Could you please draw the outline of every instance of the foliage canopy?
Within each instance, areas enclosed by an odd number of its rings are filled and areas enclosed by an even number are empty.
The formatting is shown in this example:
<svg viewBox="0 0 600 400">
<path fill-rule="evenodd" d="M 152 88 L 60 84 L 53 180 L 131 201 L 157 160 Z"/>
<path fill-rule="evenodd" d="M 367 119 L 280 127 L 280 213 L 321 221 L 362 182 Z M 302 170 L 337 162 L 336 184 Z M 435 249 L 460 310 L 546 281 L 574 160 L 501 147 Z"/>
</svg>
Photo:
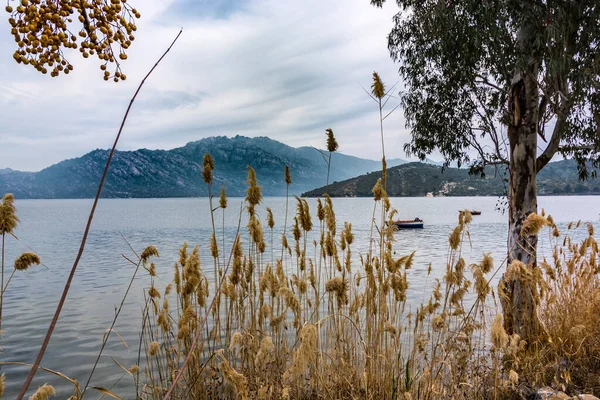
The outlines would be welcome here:
<svg viewBox="0 0 600 400">
<path fill-rule="evenodd" d="M 510 90 L 521 71 L 530 71 L 539 96 L 530 110 L 538 119 L 537 133 L 544 143 L 538 150 L 537 172 L 557 153 L 578 159 L 582 179 L 588 176 L 585 160 L 591 160 L 596 168 L 600 162 L 600 1 L 534 0 L 530 1 L 508 0 L 493 1 L 479 0 L 396 0 L 401 10 L 394 18 L 395 26 L 387 38 L 391 57 L 400 63 L 399 71 L 407 88 L 402 98 L 408 127 L 412 129 L 412 141 L 405 145 L 405 150 L 423 159 L 435 149 L 439 150 L 447 162 L 472 163 L 472 170 L 480 170 L 484 164 L 508 164 L 509 155 L 505 127 L 511 122 Z M 371 0 L 372 4 L 381 7 L 386 0 Z M 477 151 L 477 160 L 471 160 L 472 148 Z"/>
</svg>

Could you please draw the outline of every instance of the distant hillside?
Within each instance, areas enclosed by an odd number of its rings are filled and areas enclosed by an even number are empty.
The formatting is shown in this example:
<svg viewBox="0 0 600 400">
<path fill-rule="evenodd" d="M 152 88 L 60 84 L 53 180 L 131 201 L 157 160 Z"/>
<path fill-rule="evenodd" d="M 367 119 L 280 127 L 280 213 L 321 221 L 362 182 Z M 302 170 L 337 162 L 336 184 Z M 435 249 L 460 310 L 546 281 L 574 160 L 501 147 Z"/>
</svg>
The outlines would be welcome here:
<svg viewBox="0 0 600 400">
<path fill-rule="evenodd" d="M 215 158 L 214 191 L 220 190 L 221 185 L 225 185 L 229 196 L 245 196 L 246 165 L 255 168 L 264 196 L 284 195 L 286 189 L 283 174 L 284 165 L 289 165 L 292 177 L 291 192 L 297 194 L 326 183 L 327 166 L 318 150 L 308 147 L 294 148 L 265 137 L 251 138 L 237 136 L 233 138 L 221 137 L 212 137 L 189 143 L 183 147 L 170 150 L 156 150 L 116 151 L 103 190 L 102 197 L 186 197 L 207 195 L 207 188 L 201 177 L 203 155 L 208 152 Z M 0 195 L 10 192 L 18 198 L 89 198 L 94 196 L 108 155 L 108 150 L 95 150 L 81 157 L 66 160 L 38 172 L 24 172 L 7 169 L 0 170 Z M 376 170 L 381 166 L 380 161 L 362 159 L 338 153 L 334 153 L 329 181 L 342 180 Z M 388 165 L 397 165 L 406 162 L 398 159 L 389 161 Z"/>
<path fill-rule="evenodd" d="M 426 196 L 429 192 L 436 196 L 440 195 L 449 196 L 481 196 L 486 195 L 499 196 L 505 194 L 505 179 L 508 175 L 503 171 L 488 167 L 485 178 L 470 176 L 466 169 L 449 168 L 443 169 L 439 166 L 422 163 L 409 163 L 388 169 L 387 182 L 387 189 L 389 196 Z M 543 195 L 584 194 L 600 194 L 600 179 L 590 179 L 582 182 L 578 180 L 577 166 L 575 160 L 563 160 L 548 164 L 537 176 L 538 194 Z M 367 197 L 372 196 L 372 189 L 376 182 L 381 176 L 381 172 L 377 171 L 339 182 L 335 182 L 329 186 L 328 192 L 331 197 Z M 313 197 L 322 195 L 325 191 L 325 186 L 306 192 L 302 196 Z"/>
</svg>

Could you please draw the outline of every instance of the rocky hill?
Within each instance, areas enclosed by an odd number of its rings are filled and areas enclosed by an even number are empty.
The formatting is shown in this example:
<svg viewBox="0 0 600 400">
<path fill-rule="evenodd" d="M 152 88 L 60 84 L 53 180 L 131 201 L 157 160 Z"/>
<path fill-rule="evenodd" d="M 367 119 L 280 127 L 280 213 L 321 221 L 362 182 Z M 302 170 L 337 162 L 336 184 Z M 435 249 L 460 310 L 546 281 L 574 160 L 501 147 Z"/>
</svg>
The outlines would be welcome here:
<svg viewBox="0 0 600 400">
<path fill-rule="evenodd" d="M 201 178 L 203 155 L 208 152 L 215 158 L 214 187 L 217 192 L 223 184 L 229 196 L 245 196 L 246 167 L 250 165 L 255 169 L 264 195 L 271 196 L 284 195 L 286 188 L 283 175 L 284 164 L 290 167 L 292 178 L 291 193 L 297 194 L 326 183 L 327 166 L 319 152 L 311 147 L 294 148 L 265 137 L 251 138 L 239 136 L 231 138 L 222 136 L 208 138 L 189 143 L 182 147 L 170 150 L 156 150 L 116 151 L 101 196 L 115 198 L 140 197 L 186 197 L 207 195 L 207 187 Z M 24 172 L 7 169 L 0 170 L 0 195 L 9 192 L 20 198 L 89 198 L 94 196 L 108 156 L 108 150 L 97 149 L 79 158 L 66 160 L 38 172 Z M 331 166 L 330 181 L 346 179 L 382 168 L 380 162 L 334 153 Z M 389 161 L 388 165 L 397 165 L 405 162 L 398 159 Z"/>
<path fill-rule="evenodd" d="M 422 163 L 408 163 L 388 169 L 387 188 L 389 196 L 425 196 L 429 194 L 436 196 L 481 196 L 486 195 L 497 196 L 506 195 L 508 173 L 504 170 L 488 167 L 485 178 L 470 175 L 466 169 L 448 168 Z M 600 179 L 591 179 L 584 181 L 579 181 L 578 176 L 577 165 L 574 160 L 563 160 L 550 163 L 537 176 L 538 194 L 543 195 L 584 194 L 600 194 Z M 376 182 L 381 176 L 381 171 L 377 171 L 339 182 L 332 183 L 327 190 L 331 197 L 372 197 L 372 189 Z M 302 196 L 313 197 L 322 195 L 325 191 L 325 186 L 306 192 Z"/>
</svg>

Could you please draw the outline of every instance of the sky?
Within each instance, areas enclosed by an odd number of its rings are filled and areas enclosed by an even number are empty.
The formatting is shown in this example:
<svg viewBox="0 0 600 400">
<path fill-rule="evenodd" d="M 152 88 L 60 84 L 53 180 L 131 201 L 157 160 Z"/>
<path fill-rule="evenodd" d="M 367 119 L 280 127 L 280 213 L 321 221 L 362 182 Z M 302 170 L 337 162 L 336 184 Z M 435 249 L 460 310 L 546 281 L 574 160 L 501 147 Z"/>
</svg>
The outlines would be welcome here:
<svg viewBox="0 0 600 400">
<path fill-rule="evenodd" d="M 0 21 L 0 168 L 37 171 L 63 160 L 80 156 L 92 150 L 111 146 L 126 108 L 138 84 L 183 26 L 183 33 L 172 50 L 149 78 L 133 106 L 118 147 L 122 150 L 149 149 L 172 149 L 203 138 L 218 135 L 266 136 L 292 146 L 325 146 L 325 129 L 332 127 L 340 144 L 340 152 L 366 158 L 381 159 L 378 107 L 361 87 L 370 88 L 373 71 L 377 71 L 388 87 L 396 83 L 402 88 L 396 65 L 390 58 L 387 48 L 387 36 L 393 25 L 392 18 L 399 8 L 391 1 L 381 9 L 371 6 L 369 0 L 127 0 L 142 13 L 135 39 L 122 66 L 128 80 L 118 83 L 103 81 L 100 61 L 95 58 L 83 59 L 75 49 L 66 55 L 74 67 L 73 73 L 53 78 L 14 61 L 12 55 L 16 47 L 5 18 Z M 402 146 L 410 139 L 400 107 L 384 121 L 387 158 L 406 158 Z M 390 99 L 388 110 L 398 104 L 398 99 Z"/>
</svg>

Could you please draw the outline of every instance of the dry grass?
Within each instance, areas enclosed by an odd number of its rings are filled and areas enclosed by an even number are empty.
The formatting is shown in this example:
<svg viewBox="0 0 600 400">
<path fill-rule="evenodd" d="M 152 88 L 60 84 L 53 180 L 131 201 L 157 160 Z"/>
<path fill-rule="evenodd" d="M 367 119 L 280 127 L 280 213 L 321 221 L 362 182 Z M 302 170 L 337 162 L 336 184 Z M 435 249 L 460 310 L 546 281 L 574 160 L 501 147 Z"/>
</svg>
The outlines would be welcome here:
<svg viewBox="0 0 600 400">
<path fill-rule="evenodd" d="M 572 244 L 570 237 L 559 237 L 552 262 L 544 260 L 534 272 L 525 272 L 516 264 L 510 266 L 515 279 L 530 279 L 541 299 L 540 314 L 550 340 L 544 339 L 544 345 L 526 347 L 520 337 L 506 335 L 496 304 L 497 293 L 488 283 L 494 270 L 492 256 L 484 254 L 480 263 L 467 265 L 460 252 L 469 238 L 470 213 L 461 212 L 457 226 L 449 237 L 449 249 L 444 280 L 433 280 L 428 301 L 412 309 L 407 297 L 414 252 L 396 258 L 390 220 L 394 214 L 382 185 L 378 185 L 375 195 L 373 233 L 369 252 L 360 255 L 360 265 L 353 265 L 351 223 L 339 232 L 332 201 L 326 196 L 317 203 L 318 222 L 313 223 L 307 201 L 297 198 L 291 242 L 283 239 L 283 258 L 270 259 L 256 207 L 260 200 L 255 189 L 249 190 L 247 230 L 237 236 L 222 277 L 222 290 L 211 304 L 208 280 L 203 274 L 197 249 L 182 246 L 173 281 L 160 292 L 152 282 L 143 319 L 144 369 L 137 377 L 140 397 L 160 400 L 170 388 L 186 354 L 192 352 L 191 360 L 173 391 L 173 398 L 323 398 L 424 399 L 447 398 L 483 399 L 521 396 L 524 386 L 549 385 L 571 392 L 599 393 L 597 370 L 600 357 L 600 286 L 597 245 L 590 225 L 588 237 L 579 245 Z M 550 217 L 545 223 L 555 235 L 559 234 Z M 191 344 L 199 330 L 201 339 L 193 350 Z M 250 173 L 249 185 L 258 185 L 254 176 Z M 274 216 L 268 212 L 269 227 Z"/>
<path fill-rule="evenodd" d="M 461 256 L 462 244 L 468 236 L 469 213 L 461 213 L 458 226 L 449 239 L 450 247 L 444 280 L 434 282 L 428 302 L 412 310 L 406 296 L 414 253 L 395 257 L 392 224 L 388 224 L 394 214 L 384 189 L 378 185 L 373 213 L 380 221 L 374 219 L 370 250 L 360 256 L 360 265 L 353 265 L 352 248 L 354 237 L 349 223 L 339 232 L 331 199 L 327 196 L 318 202 L 318 221 L 313 223 L 307 201 L 297 198 L 292 237 L 282 239 L 283 258 L 271 259 L 268 255 L 264 232 L 255 208 L 261 200 L 255 175 L 249 170 L 246 230 L 235 239 L 229 262 L 218 277 L 222 291 L 209 303 L 209 282 L 202 270 L 197 246 L 191 251 L 184 245 L 174 269 L 173 281 L 159 290 L 152 275 L 143 320 L 143 370 L 136 378 L 140 398 L 162 399 L 172 385 L 186 355 L 191 352 L 191 358 L 173 392 L 173 398 L 409 398 L 490 398 L 496 390 L 493 384 L 486 337 L 486 322 L 495 309 L 494 290 L 487 284 L 492 268 L 491 256 L 485 254 L 480 264 L 467 265 Z M 509 378 L 502 376 L 501 363 L 497 363 L 495 376 L 508 386 Z M 218 261 L 217 240 L 211 240 L 212 256 Z M 272 226 L 272 214 L 268 214 L 269 226 Z M 193 346 L 198 333 L 201 340 Z"/>
<path fill-rule="evenodd" d="M 559 236 L 558 230 L 553 230 L 556 242 L 552 257 L 540 262 L 540 273 L 544 271 L 539 284 L 541 300 L 540 315 L 550 340 L 535 353 L 524 356 L 522 369 L 528 381 L 538 385 L 549 385 L 573 393 L 578 392 L 600 394 L 600 326 L 600 269 L 598 255 L 598 244 L 594 237 L 594 227 L 590 224 L 586 225 L 589 236 L 580 243 L 574 243 L 569 235 Z M 573 228 L 571 223 L 569 230 Z"/>
</svg>

